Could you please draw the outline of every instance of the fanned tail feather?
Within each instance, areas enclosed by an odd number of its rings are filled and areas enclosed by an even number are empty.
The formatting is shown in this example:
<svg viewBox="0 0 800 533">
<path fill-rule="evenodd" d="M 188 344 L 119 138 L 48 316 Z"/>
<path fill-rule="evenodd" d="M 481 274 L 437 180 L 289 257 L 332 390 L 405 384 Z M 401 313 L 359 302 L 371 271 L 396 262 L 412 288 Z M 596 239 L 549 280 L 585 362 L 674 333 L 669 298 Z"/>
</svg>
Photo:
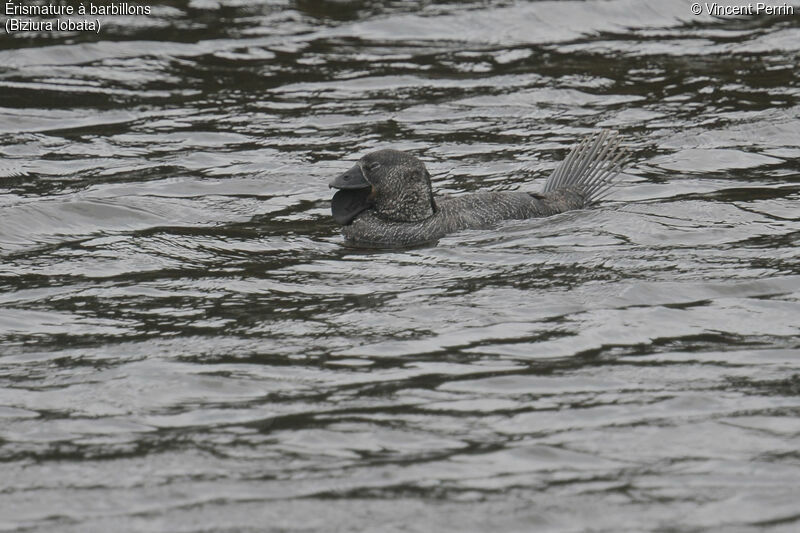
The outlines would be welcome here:
<svg viewBox="0 0 800 533">
<path fill-rule="evenodd" d="M 584 207 L 597 203 L 608 195 L 618 176 L 629 161 L 629 153 L 627 149 L 620 146 L 622 140 L 617 131 L 604 130 L 597 133 L 587 136 L 574 148 L 570 152 L 549 177 L 543 189 L 544 193 L 555 191 L 561 189 L 567 189 L 579 192 L 584 196 Z"/>
</svg>

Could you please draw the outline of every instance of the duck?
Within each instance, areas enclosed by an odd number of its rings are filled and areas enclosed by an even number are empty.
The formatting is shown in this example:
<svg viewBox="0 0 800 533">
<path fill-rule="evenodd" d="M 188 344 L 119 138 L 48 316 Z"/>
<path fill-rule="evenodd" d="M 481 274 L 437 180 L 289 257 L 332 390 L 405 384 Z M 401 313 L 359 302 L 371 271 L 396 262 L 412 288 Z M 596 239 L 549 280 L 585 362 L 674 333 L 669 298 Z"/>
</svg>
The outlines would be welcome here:
<svg viewBox="0 0 800 533">
<path fill-rule="evenodd" d="M 603 130 L 586 137 L 574 147 L 548 177 L 540 193 L 512 191 L 471 193 L 453 197 L 436 197 L 433 192 L 431 176 L 423 162 L 411 153 L 386 148 L 366 154 L 351 168 L 331 181 L 328 186 L 337 190 L 330 202 L 333 220 L 340 225 L 345 246 L 359 248 L 409 248 L 435 244 L 444 236 L 463 230 L 489 229 L 503 221 L 552 216 L 566 211 L 592 207 L 606 197 L 629 160 L 628 150 L 623 147 L 620 133 L 610 130 Z"/>
</svg>

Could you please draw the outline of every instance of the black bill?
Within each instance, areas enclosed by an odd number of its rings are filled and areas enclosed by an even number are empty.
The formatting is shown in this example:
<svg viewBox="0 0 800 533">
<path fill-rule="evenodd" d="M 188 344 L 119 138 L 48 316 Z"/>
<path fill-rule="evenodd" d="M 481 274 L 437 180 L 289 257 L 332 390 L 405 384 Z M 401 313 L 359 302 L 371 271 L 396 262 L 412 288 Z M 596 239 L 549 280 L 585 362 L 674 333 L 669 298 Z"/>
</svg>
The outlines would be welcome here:
<svg viewBox="0 0 800 533">
<path fill-rule="evenodd" d="M 341 225 L 347 225 L 360 213 L 370 207 L 370 203 L 369 196 L 371 192 L 371 188 L 359 188 L 357 189 L 343 189 L 338 191 L 333 197 L 331 203 L 332 215 L 335 221 Z"/>
<path fill-rule="evenodd" d="M 368 188 L 371 186 L 364 176 L 360 166 L 357 164 L 349 170 L 332 181 L 329 185 L 330 187 L 340 189 L 355 189 Z"/>
<path fill-rule="evenodd" d="M 370 207 L 369 195 L 372 191 L 372 186 L 366 179 L 361 169 L 360 165 L 356 164 L 349 170 L 330 182 L 329 187 L 340 189 L 334 196 L 331 203 L 332 214 L 335 221 L 342 225 L 347 225 L 360 213 Z"/>
</svg>

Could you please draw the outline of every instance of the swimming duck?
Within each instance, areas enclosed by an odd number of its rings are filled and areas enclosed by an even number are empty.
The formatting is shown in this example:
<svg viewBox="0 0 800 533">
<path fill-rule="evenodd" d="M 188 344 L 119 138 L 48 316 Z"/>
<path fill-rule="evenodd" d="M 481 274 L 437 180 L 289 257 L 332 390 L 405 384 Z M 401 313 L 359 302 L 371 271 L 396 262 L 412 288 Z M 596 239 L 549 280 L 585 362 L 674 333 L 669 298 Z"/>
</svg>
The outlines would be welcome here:
<svg viewBox="0 0 800 533">
<path fill-rule="evenodd" d="M 586 138 L 572 150 L 548 178 L 541 193 L 511 192 L 487 192 L 470 194 L 452 198 L 435 198 L 431 186 L 431 177 L 422 161 L 405 152 L 387 149 L 366 154 L 349 170 L 332 181 L 330 187 L 338 189 L 331 202 L 332 216 L 341 226 L 346 245 L 364 248 L 387 248 L 410 247 L 433 243 L 445 235 L 465 229 L 486 229 L 503 220 L 523 219 L 549 216 L 569 210 L 585 208 L 595 204 L 607 194 L 626 162 L 627 151 L 620 147 L 621 139 L 615 131 L 601 131 Z"/>
</svg>

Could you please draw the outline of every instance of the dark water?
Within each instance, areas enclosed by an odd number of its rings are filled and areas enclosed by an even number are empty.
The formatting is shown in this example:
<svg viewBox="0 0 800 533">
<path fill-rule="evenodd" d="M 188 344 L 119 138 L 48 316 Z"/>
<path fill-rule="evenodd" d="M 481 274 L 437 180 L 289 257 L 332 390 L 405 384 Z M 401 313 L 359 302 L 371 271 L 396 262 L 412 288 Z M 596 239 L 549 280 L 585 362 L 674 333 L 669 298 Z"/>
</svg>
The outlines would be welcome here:
<svg viewBox="0 0 800 533">
<path fill-rule="evenodd" d="M 616 0 L 583 2 L 231 1 L 154 2 L 151 16 L 104 18 L 101 33 L 28 33 L 0 39 L 0 531 L 719 531 L 799 531 L 800 461 L 800 4 L 794 16 L 723 19 L 691 15 L 689 2 Z M 369 150 L 388 146 L 413 152 L 428 164 L 438 193 L 515 189 L 535 191 L 577 138 L 602 127 L 621 131 L 636 160 L 611 200 L 597 209 L 456 234 L 429 248 L 368 254 L 345 249 L 329 214 L 328 181 Z"/>
</svg>

